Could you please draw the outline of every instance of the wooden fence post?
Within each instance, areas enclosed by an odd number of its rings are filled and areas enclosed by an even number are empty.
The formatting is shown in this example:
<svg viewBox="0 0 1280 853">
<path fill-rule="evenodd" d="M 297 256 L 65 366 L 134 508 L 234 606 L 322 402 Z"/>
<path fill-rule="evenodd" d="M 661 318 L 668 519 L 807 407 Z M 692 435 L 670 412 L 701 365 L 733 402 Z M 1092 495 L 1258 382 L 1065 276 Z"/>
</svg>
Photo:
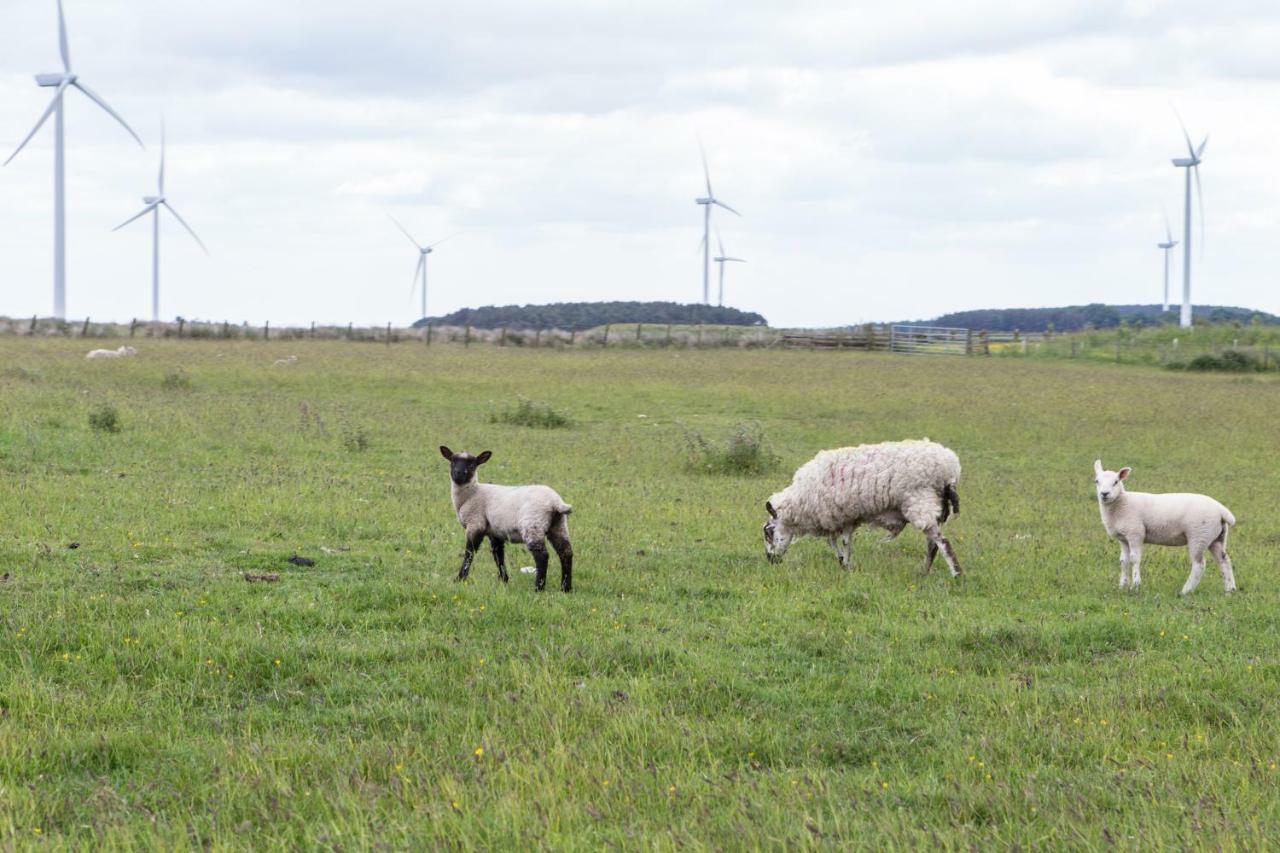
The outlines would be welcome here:
<svg viewBox="0 0 1280 853">
<path fill-rule="evenodd" d="M 703 323 L 700 321 L 697 328 L 697 334 L 696 345 L 700 348 L 702 344 L 703 332 Z"/>
<path fill-rule="evenodd" d="M 980 334 L 980 340 L 982 352 L 984 356 L 990 356 L 990 348 L 989 335 L 987 331 L 983 330 Z"/>
<path fill-rule="evenodd" d="M 507 333 L 507 326 L 505 325 L 501 327 L 500 334 L 500 338 L 499 345 L 505 347 L 506 343 Z"/>
<path fill-rule="evenodd" d="M 973 355 L 973 334 L 971 329 L 966 329 L 965 355 Z"/>
<path fill-rule="evenodd" d="M 642 338 L 643 323 L 637 323 L 636 332 L 636 342 L 641 344 Z"/>
<path fill-rule="evenodd" d="M 666 328 L 666 332 L 664 344 L 664 347 L 670 347 L 671 343 L 672 329 L 672 324 L 668 323 Z"/>
<path fill-rule="evenodd" d="M 535 331 L 535 340 L 534 345 L 536 349 L 540 344 L 540 334 L 541 330 L 539 326 Z"/>
<path fill-rule="evenodd" d="M 570 347 L 576 345 L 576 327 L 572 328 L 571 329 Z"/>
<path fill-rule="evenodd" d="M 222 336 L 224 339 L 230 337 L 229 330 L 229 322 L 224 320 L 223 327 L 223 332 Z"/>
<path fill-rule="evenodd" d="M 604 332 L 603 341 L 603 346 L 608 347 L 608 342 L 611 324 L 606 324 Z"/>
<path fill-rule="evenodd" d="M 132 318 L 130 325 L 130 331 L 129 335 L 132 339 L 135 335 L 137 324 L 137 318 Z"/>
<path fill-rule="evenodd" d="M 432 336 L 432 328 L 429 323 L 426 326 L 426 345 L 430 347 Z"/>
<path fill-rule="evenodd" d="M 183 336 L 183 330 L 185 322 L 184 318 L 178 318 L 178 325 L 177 336 L 180 340 Z"/>
<path fill-rule="evenodd" d="M 464 342 L 464 346 L 469 346 L 470 341 L 471 337 L 471 326 L 468 324 L 465 328 Z"/>
<path fill-rule="evenodd" d="M 30 326 L 29 330 L 29 334 L 34 335 L 37 325 L 37 316 L 33 315 Z"/>
<path fill-rule="evenodd" d="M 82 327 L 81 338 L 87 337 L 90 320 L 87 316 Z"/>
<path fill-rule="evenodd" d="M 349 341 L 353 339 L 353 323 L 349 322 L 347 334 L 347 340 Z"/>
<path fill-rule="evenodd" d="M 313 341 L 315 337 L 315 321 L 312 321 L 310 327 L 310 337 Z"/>
<path fill-rule="evenodd" d="M 270 328 L 269 320 L 264 323 L 264 340 L 269 340 Z"/>
</svg>

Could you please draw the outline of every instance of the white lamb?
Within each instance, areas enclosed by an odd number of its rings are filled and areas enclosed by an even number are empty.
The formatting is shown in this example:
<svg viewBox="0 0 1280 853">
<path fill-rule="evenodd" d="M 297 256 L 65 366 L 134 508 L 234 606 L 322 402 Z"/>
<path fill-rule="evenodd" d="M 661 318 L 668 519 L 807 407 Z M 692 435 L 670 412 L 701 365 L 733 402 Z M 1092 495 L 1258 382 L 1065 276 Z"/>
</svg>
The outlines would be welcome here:
<svg viewBox="0 0 1280 853">
<path fill-rule="evenodd" d="M 1236 590 L 1232 566 L 1226 550 L 1228 530 L 1236 521 L 1232 513 L 1218 501 L 1205 495 L 1189 493 L 1157 494 L 1127 491 L 1123 483 L 1131 471 L 1128 466 L 1116 471 L 1104 470 L 1100 460 L 1094 460 L 1095 482 L 1102 521 L 1108 535 L 1121 543 L 1119 588 L 1137 588 L 1141 583 L 1140 567 L 1143 544 L 1187 546 L 1191 561 L 1191 572 L 1180 593 L 1185 595 L 1193 591 L 1200 582 L 1205 568 L 1204 554 L 1207 549 L 1220 567 L 1226 592 L 1230 593 Z"/>
<path fill-rule="evenodd" d="M 791 485 L 770 497 L 765 506 L 771 518 L 764 524 L 765 552 L 771 562 L 779 562 L 796 536 L 827 536 L 842 566 L 850 565 L 853 532 L 861 525 L 879 526 L 889 531 L 889 539 L 897 535 L 909 522 L 923 532 L 928 541 L 924 571 L 928 571 L 940 549 L 953 577 L 961 573 L 951 545 L 940 529 L 952 511 L 959 513 L 958 483 L 961 465 L 954 451 L 927 439 L 865 445 L 822 451 L 795 472 Z"/>
<path fill-rule="evenodd" d="M 501 581 L 508 582 L 503 545 L 507 542 L 521 543 L 527 547 L 535 561 L 535 590 L 542 591 L 545 587 L 548 559 L 546 543 L 548 539 L 559 557 L 562 592 L 572 591 L 572 550 L 566 520 L 572 509 L 556 491 L 545 485 L 509 486 L 477 483 L 476 470 L 492 457 L 489 450 L 475 456 L 465 452 L 454 453 L 447 446 L 440 446 L 440 452 L 450 463 L 451 494 L 457 517 L 466 534 L 466 548 L 457 580 L 466 580 L 474 555 L 487 535 Z"/>
</svg>

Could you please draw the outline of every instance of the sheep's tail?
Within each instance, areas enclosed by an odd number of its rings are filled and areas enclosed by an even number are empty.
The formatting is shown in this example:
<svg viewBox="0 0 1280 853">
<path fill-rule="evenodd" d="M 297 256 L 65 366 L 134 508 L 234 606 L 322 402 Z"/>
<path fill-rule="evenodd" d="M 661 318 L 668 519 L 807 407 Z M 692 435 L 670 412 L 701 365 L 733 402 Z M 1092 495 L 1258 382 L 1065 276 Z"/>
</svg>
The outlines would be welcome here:
<svg viewBox="0 0 1280 853">
<path fill-rule="evenodd" d="M 944 523 L 952 513 L 958 515 L 960 511 L 958 493 L 955 484 L 948 483 L 943 488 L 940 494 L 942 502 L 941 514 L 939 518 L 939 524 Z"/>
<path fill-rule="evenodd" d="M 572 512 L 572 506 L 562 501 L 559 504 L 554 510 L 558 513 L 567 516 Z"/>
<path fill-rule="evenodd" d="M 1222 508 L 1222 520 L 1226 526 L 1236 526 L 1236 520 L 1233 514 L 1224 505 Z"/>
</svg>

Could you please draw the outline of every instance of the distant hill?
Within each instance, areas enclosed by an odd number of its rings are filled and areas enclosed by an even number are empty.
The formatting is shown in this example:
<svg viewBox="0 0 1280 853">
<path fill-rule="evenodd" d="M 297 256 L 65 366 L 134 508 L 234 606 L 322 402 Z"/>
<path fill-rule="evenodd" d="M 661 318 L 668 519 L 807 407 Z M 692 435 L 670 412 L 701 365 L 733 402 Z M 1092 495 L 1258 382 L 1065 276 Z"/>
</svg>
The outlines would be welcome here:
<svg viewBox="0 0 1280 853">
<path fill-rule="evenodd" d="M 907 325 L 931 325 L 961 327 L 977 330 L 1043 332 L 1051 325 L 1058 332 L 1075 331 L 1086 327 L 1107 328 L 1118 326 L 1122 320 L 1131 324 L 1153 325 L 1178 324 L 1179 310 L 1175 305 L 1167 312 L 1163 312 L 1160 305 L 1107 305 L 1094 303 L 1089 305 L 1025 309 L 983 309 L 949 313 L 928 321 L 909 321 Z M 1256 315 L 1266 324 L 1280 323 L 1280 316 L 1245 308 L 1203 305 L 1194 305 L 1193 314 L 1196 319 L 1215 323 L 1237 321 L 1247 324 Z"/>
<path fill-rule="evenodd" d="M 637 323 L 734 325 L 743 326 L 766 325 L 766 319 L 757 313 L 741 311 L 733 308 L 668 302 L 580 302 L 522 306 L 512 305 L 462 309 L 447 315 L 419 320 L 412 325 L 417 329 L 428 323 L 432 326 L 469 326 L 482 329 L 546 329 L 581 330 L 608 324 L 632 324 Z"/>
</svg>

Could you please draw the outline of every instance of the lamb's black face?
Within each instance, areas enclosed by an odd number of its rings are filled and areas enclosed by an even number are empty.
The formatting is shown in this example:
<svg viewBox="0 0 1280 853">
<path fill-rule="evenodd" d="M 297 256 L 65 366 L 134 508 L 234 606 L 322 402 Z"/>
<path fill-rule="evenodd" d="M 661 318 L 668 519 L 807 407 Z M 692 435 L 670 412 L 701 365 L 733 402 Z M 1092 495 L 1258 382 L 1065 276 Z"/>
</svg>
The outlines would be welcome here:
<svg viewBox="0 0 1280 853">
<path fill-rule="evenodd" d="M 440 449 L 442 455 L 450 462 L 450 477 L 455 484 L 465 485 L 474 480 L 477 468 L 489 460 L 492 454 L 490 451 L 485 451 L 478 456 L 474 456 L 466 452 L 454 453 L 442 445 Z"/>
</svg>

